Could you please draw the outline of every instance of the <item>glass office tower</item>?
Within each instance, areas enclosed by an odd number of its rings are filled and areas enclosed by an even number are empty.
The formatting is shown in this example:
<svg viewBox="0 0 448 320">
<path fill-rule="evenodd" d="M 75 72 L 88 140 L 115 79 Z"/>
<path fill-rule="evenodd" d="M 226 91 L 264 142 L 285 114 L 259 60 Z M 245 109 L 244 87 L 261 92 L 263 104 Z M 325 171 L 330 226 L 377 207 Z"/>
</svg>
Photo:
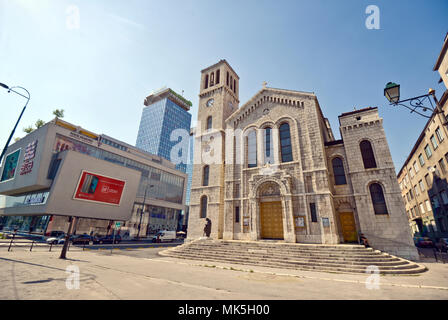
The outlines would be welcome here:
<svg viewBox="0 0 448 320">
<path fill-rule="evenodd" d="M 183 155 L 181 150 L 177 156 L 182 159 L 182 163 L 177 163 L 175 168 L 183 172 L 187 172 L 189 135 L 191 123 L 191 114 L 188 112 L 192 104 L 181 96 L 169 88 L 165 88 L 153 93 L 146 98 L 144 102 L 145 106 L 143 110 L 139 129 L 136 143 L 136 147 L 174 162 L 171 158 L 171 151 L 180 141 L 179 135 L 175 133 L 174 141 L 171 141 L 173 132 L 177 129 L 183 129 L 186 134 L 185 141 L 182 141 L 187 148 L 179 148 L 185 151 Z"/>
</svg>

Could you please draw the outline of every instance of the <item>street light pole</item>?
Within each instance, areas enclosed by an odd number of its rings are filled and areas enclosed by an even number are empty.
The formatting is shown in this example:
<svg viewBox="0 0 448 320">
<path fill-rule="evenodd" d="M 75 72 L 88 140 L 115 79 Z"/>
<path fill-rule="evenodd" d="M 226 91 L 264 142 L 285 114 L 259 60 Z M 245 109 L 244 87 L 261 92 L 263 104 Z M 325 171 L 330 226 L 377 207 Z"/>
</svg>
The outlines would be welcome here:
<svg viewBox="0 0 448 320">
<path fill-rule="evenodd" d="M 140 214 L 140 219 L 138 227 L 137 239 L 140 239 L 140 232 L 142 220 L 143 212 L 144 212 L 144 208 L 146 200 L 147 190 L 148 192 L 148 187 L 151 188 L 155 186 L 153 185 L 146 185 L 142 207 Z"/>
<path fill-rule="evenodd" d="M 24 107 L 23 108 L 21 113 L 9 137 L 5 145 L 5 146 L 0 155 L 0 164 L 1 164 L 4 154 L 5 154 L 9 144 L 21 119 L 28 104 L 30 99 L 30 93 L 24 88 L 19 86 L 9 87 L 6 85 L 2 83 L 0 83 L 0 87 L 2 87 L 8 90 L 8 93 L 13 92 L 27 99 L 27 101 Z M 25 91 L 28 95 L 29 96 L 26 96 L 14 90 L 16 88 L 21 89 Z"/>
</svg>

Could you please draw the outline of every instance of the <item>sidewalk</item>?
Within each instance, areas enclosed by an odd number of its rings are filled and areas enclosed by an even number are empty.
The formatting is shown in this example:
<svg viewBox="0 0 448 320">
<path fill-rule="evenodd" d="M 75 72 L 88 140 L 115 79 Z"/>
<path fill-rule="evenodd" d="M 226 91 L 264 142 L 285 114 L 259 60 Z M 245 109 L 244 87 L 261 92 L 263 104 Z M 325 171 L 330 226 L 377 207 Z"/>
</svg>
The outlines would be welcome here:
<svg viewBox="0 0 448 320">
<path fill-rule="evenodd" d="M 70 252 L 67 260 L 58 259 L 60 252 L 31 252 L 23 250 L 11 252 L 1 249 L 0 254 L 0 299 L 175 299 L 212 299 L 216 300 L 229 299 L 362 299 L 448 299 L 448 264 L 425 263 L 429 271 L 419 275 L 409 276 L 379 276 L 379 289 L 367 289 L 366 284 L 369 275 L 360 275 L 311 272 L 236 265 L 230 265 L 196 261 L 182 260 L 157 256 L 151 259 L 127 256 L 124 252 L 117 250 L 110 256 L 110 252 L 82 251 Z M 74 264 L 80 271 L 80 289 L 67 289 L 66 282 L 68 275 L 66 267 Z M 146 250 L 158 249 L 140 249 L 138 254 L 144 254 Z"/>
</svg>

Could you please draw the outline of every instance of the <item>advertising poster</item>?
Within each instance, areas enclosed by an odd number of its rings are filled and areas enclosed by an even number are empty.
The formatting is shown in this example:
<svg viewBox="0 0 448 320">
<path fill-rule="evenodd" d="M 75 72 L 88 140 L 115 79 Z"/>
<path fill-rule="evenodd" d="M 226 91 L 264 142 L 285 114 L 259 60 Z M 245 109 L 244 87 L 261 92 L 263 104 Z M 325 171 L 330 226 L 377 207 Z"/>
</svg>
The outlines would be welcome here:
<svg viewBox="0 0 448 320">
<path fill-rule="evenodd" d="M 120 180 L 85 171 L 83 171 L 80 180 L 76 189 L 74 199 L 102 203 L 104 204 L 119 205 L 121 200 L 122 195 L 125 185 L 125 181 Z"/>
<path fill-rule="evenodd" d="M 18 164 L 20 153 L 20 148 L 12 153 L 6 156 L 4 163 L 2 174 L 0 181 L 1 182 L 3 182 L 9 180 L 14 179 L 16 171 Z"/>
</svg>

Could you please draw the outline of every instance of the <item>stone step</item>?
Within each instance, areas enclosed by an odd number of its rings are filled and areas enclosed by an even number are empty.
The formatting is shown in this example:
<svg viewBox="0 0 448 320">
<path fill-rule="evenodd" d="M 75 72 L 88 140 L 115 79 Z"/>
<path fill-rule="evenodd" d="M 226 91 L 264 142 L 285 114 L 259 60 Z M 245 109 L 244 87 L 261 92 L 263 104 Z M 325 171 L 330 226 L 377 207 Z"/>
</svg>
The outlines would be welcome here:
<svg viewBox="0 0 448 320">
<path fill-rule="evenodd" d="M 301 270 L 352 273 L 366 273 L 366 268 L 372 265 L 377 267 L 381 274 L 407 274 L 424 272 L 426 268 L 406 260 L 359 245 L 333 245 L 274 243 L 214 240 L 201 240 L 192 242 L 160 252 L 160 255 L 183 259 L 220 262 L 233 264 L 252 265 L 277 268 L 283 268 Z"/>
<path fill-rule="evenodd" d="M 219 259 L 207 257 L 201 257 L 194 255 L 173 255 L 161 253 L 161 255 L 190 260 L 194 260 L 216 262 L 223 262 L 232 264 L 247 265 L 256 265 L 258 266 L 299 270 L 310 271 L 340 272 L 345 273 L 359 273 L 366 274 L 366 268 L 362 267 L 351 267 L 346 265 L 340 266 L 327 266 L 307 264 L 290 264 L 281 262 L 267 261 L 258 261 L 240 260 L 228 259 L 224 257 L 219 258 Z M 409 268 L 397 268 L 387 269 L 380 267 L 378 267 L 380 274 L 411 274 L 424 272 L 426 270 L 424 267 L 417 265 L 410 265 Z"/>
<path fill-rule="evenodd" d="M 297 264 L 306 263 L 304 264 L 323 265 L 327 265 L 344 266 L 348 265 L 353 266 L 364 266 L 375 265 L 379 267 L 383 266 L 388 267 L 402 266 L 404 267 L 409 264 L 406 260 L 390 261 L 361 261 L 363 262 L 355 261 L 342 261 L 326 259 L 306 259 L 298 257 L 291 257 L 287 259 L 267 256 L 229 255 L 220 255 L 215 253 L 211 253 L 206 256 L 200 255 L 193 252 L 185 251 L 177 254 L 193 257 L 194 256 L 202 258 L 209 258 L 218 259 L 223 258 L 235 260 L 260 261 L 273 261 Z"/>
<path fill-rule="evenodd" d="M 192 244 L 190 245 L 195 246 L 213 248 L 228 248 L 233 250 L 237 250 L 239 248 L 247 249 L 264 250 L 272 250 L 286 252 L 286 251 L 293 252 L 306 252 L 310 251 L 315 252 L 336 252 L 334 251 L 346 253 L 367 252 L 375 252 L 372 248 L 360 248 L 348 250 L 343 249 L 339 248 L 322 248 L 302 247 L 274 246 L 262 246 L 264 247 L 256 246 L 239 246 L 231 245 L 231 246 L 224 244 L 223 245 L 217 244 L 206 244 L 202 245 L 196 244 Z"/>
<path fill-rule="evenodd" d="M 224 253 L 231 252 L 235 252 L 242 253 L 246 252 L 274 254 L 280 254 L 285 256 L 304 255 L 322 256 L 337 257 L 374 257 L 378 257 L 389 256 L 379 252 L 359 252 L 347 253 L 336 251 L 323 252 L 307 251 L 272 250 L 258 249 L 243 249 L 233 250 L 230 248 L 223 248 L 216 246 L 211 247 L 207 246 L 201 246 L 195 245 L 188 248 L 192 250 L 207 251 L 218 251 Z"/>
<path fill-rule="evenodd" d="M 403 261 L 398 258 L 386 255 L 382 256 L 356 256 L 351 257 L 343 256 L 322 256 L 309 254 L 307 255 L 293 255 L 271 254 L 260 253 L 250 252 L 243 252 L 233 253 L 229 251 L 225 252 L 218 251 L 200 250 L 196 250 L 187 248 L 183 250 L 173 251 L 174 252 L 185 252 L 195 254 L 202 256 L 206 256 L 210 254 L 217 254 L 225 256 L 241 256 L 256 257 L 267 258 L 271 257 L 273 258 L 290 260 L 291 259 L 304 259 L 316 261 L 323 260 L 341 261 L 366 262 L 378 263 L 385 262 L 394 262 Z"/>
</svg>

